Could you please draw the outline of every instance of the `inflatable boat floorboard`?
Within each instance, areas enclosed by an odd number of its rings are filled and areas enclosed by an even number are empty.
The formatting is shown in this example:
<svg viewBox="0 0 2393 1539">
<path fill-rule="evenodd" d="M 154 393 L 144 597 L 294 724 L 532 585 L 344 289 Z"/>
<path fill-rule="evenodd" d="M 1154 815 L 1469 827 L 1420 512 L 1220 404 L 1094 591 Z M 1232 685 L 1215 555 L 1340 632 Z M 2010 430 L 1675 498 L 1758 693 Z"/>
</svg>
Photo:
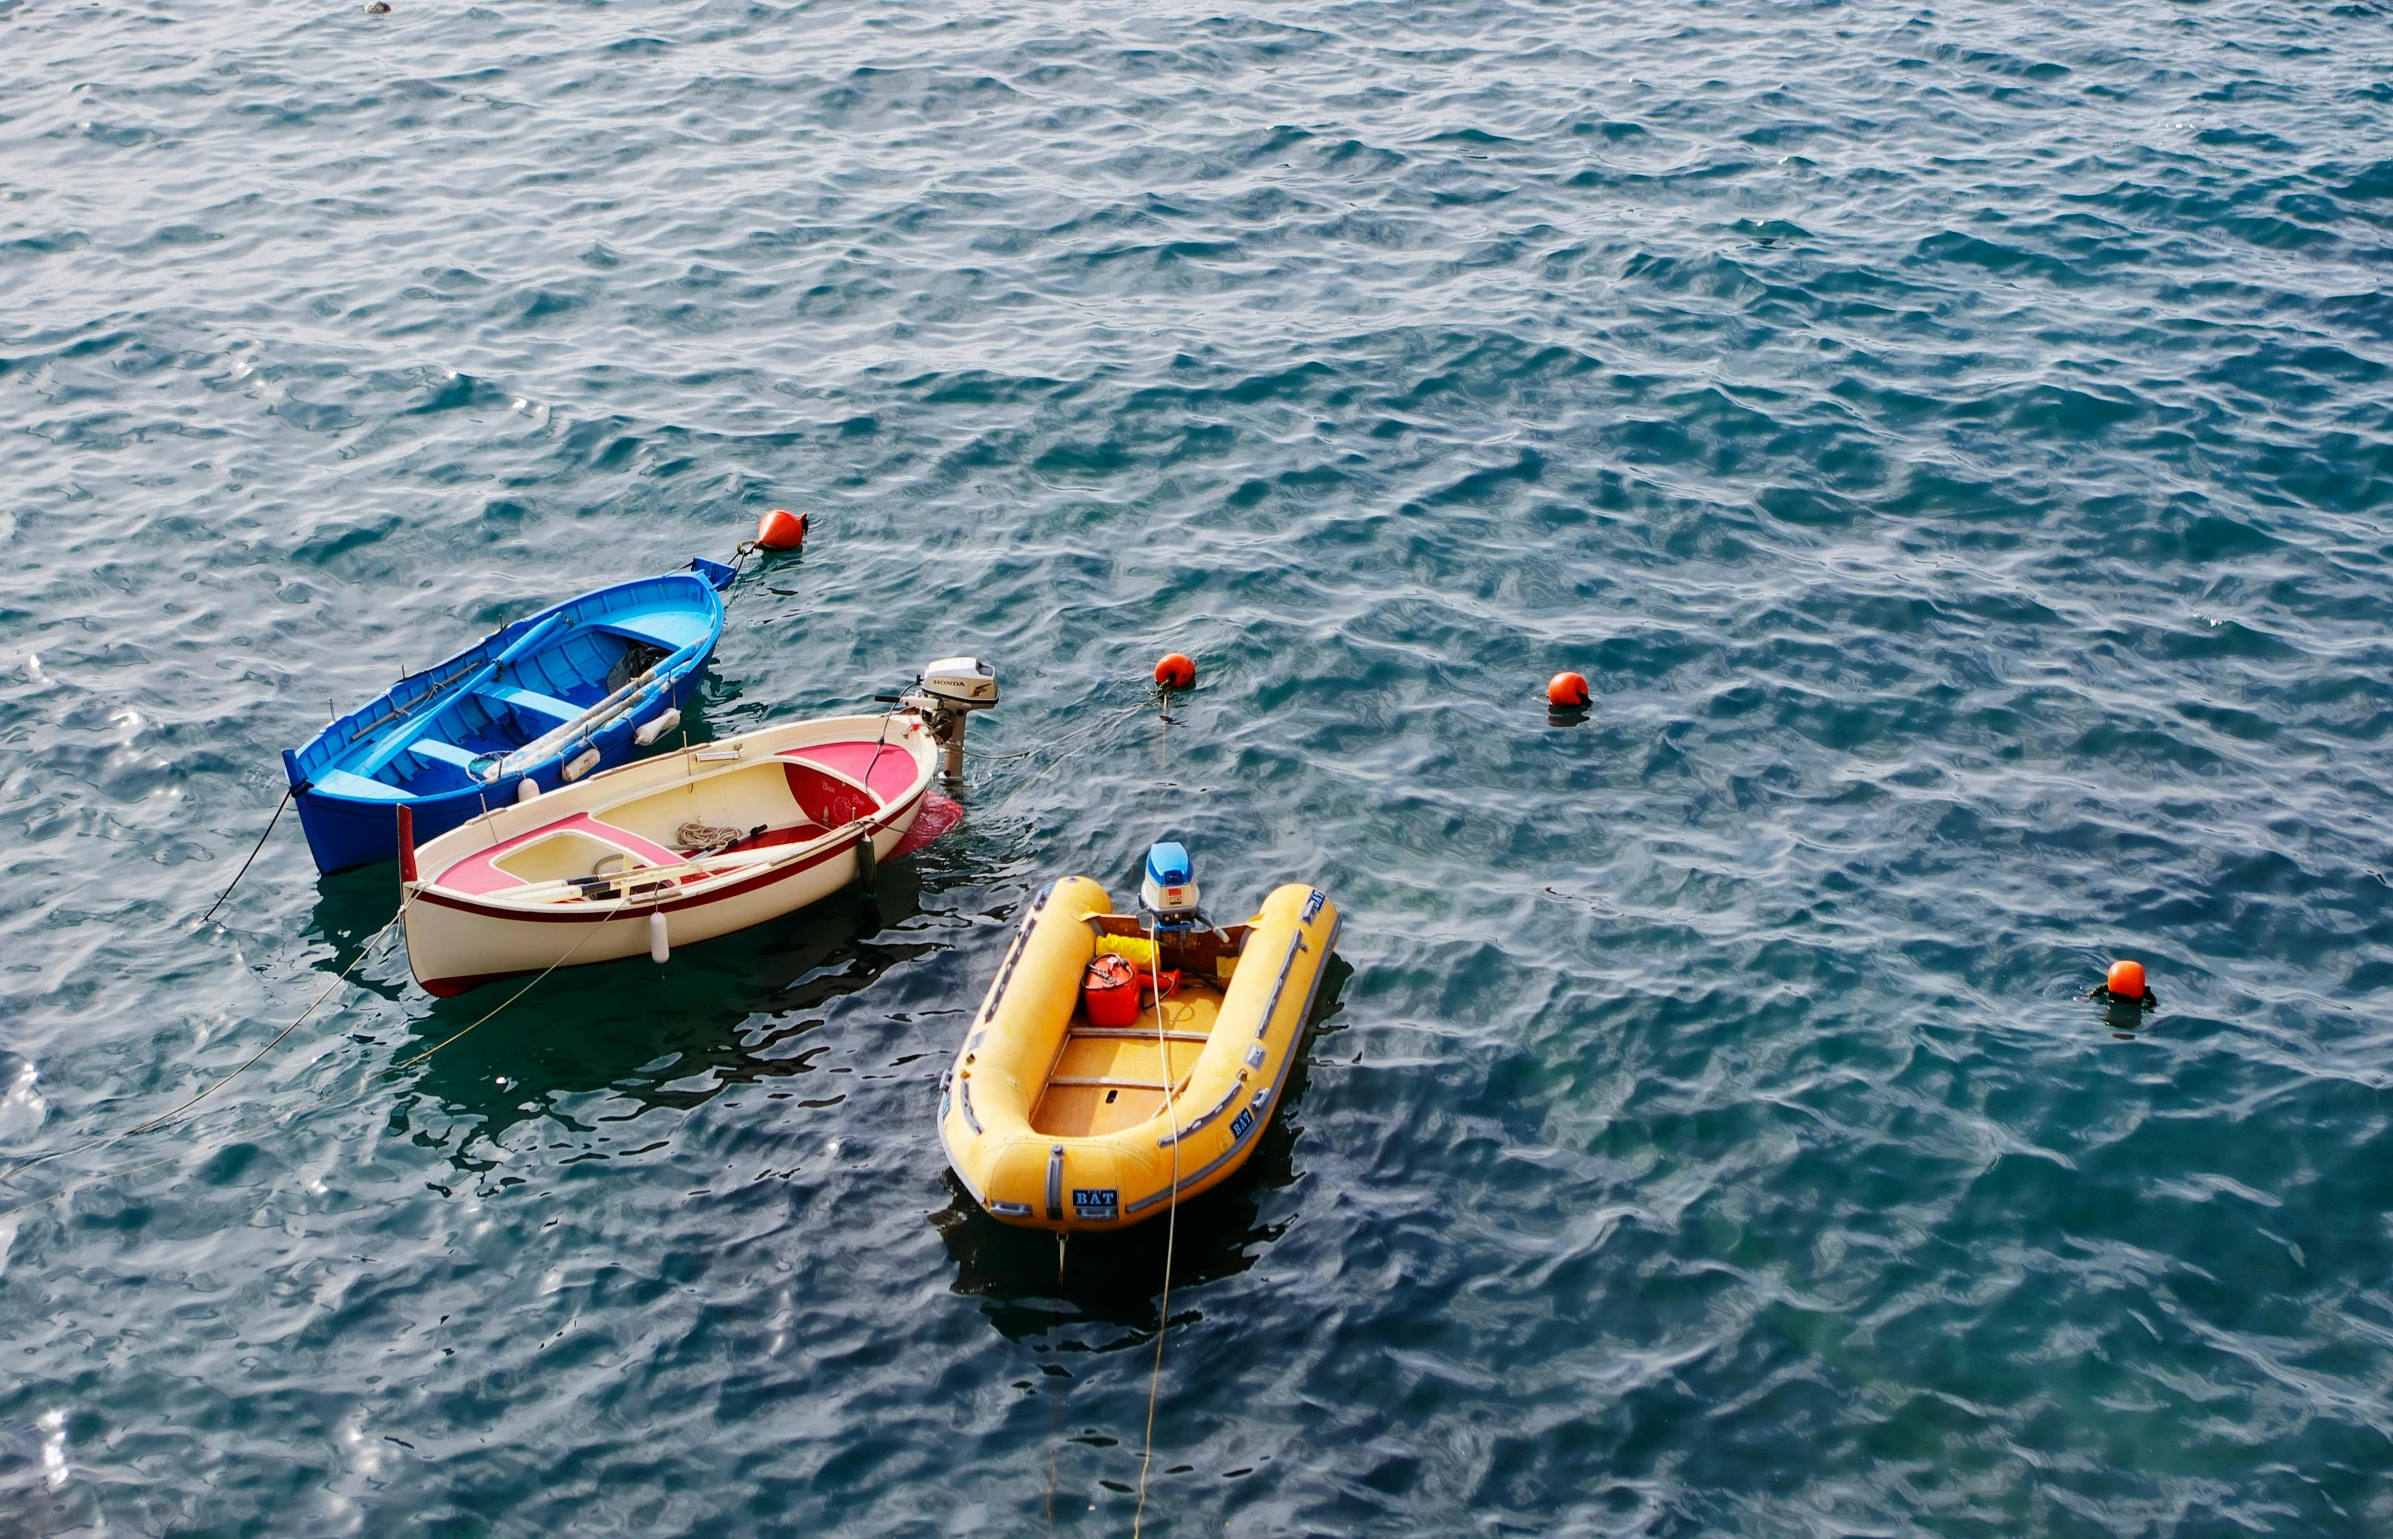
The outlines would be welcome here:
<svg viewBox="0 0 2393 1539">
<path fill-rule="evenodd" d="M 1141 1124 L 1164 1110 L 1164 1084 L 1154 1008 L 1149 1006 L 1135 1027 L 1095 1029 L 1078 1013 L 1030 1122 L 1035 1132 L 1048 1136 L 1082 1137 L 1109 1134 Z M 1218 990 L 1202 983 L 1186 982 L 1162 1004 L 1163 1047 L 1170 1052 L 1172 1094 L 1183 1095 L 1190 1074 L 1218 1019 L 1222 998 Z"/>
</svg>

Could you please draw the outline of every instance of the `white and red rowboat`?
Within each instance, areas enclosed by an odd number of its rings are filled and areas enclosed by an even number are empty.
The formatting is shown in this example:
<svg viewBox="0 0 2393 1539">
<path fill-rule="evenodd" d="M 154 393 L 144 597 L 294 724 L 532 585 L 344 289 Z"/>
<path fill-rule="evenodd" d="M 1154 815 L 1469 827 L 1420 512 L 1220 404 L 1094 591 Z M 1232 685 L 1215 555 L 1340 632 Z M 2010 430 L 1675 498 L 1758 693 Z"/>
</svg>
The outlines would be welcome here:
<svg viewBox="0 0 2393 1539">
<path fill-rule="evenodd" d="M 481 815 L 414 850 L 401 838 L 405 933 L 411 969 L 428 992 L 448 997 L 497 978 L 648 954 L 663 962 L 670 948 L 760 924 L 832 895 L 896 852 L 924 807 L 943 746 L 953 735 L 935 709 L 811 721 L 770 728 L 644 760 Z"/>
</svg>

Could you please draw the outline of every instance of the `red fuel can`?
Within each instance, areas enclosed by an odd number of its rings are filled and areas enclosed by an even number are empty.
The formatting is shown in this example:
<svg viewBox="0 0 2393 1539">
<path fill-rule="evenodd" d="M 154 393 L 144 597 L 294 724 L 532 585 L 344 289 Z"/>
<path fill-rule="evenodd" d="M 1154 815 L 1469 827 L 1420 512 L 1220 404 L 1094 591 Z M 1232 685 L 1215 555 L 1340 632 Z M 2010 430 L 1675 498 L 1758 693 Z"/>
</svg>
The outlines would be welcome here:
<svg viewBox="0 0 2393 1539">
<path fill-rule="evenodd" d="M 1084 1007 L 1090 1022 L 1097 1027 L 1120 1028 L 1135 1025 L 1140 1013 L 1140 974 L 1126 959 L 1110 952 L 1095 957 L 1084 975 Z"/>
</svg>

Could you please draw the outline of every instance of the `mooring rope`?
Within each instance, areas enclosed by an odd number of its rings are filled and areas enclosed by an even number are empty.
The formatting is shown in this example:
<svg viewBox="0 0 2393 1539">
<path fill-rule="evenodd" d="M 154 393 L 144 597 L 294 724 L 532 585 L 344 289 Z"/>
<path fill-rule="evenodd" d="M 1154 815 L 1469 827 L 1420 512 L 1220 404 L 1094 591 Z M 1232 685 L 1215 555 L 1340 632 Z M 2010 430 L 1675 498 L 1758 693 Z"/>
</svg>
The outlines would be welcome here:
<svg viewBox="0 0 2393 1539">
<path fill-rule="evenodd" d="M 301 1015 L 235 1068 L 173 1109 L 129 1128 L 122 1136 L 132 1136 L 171 1122 L 221 1089 L 233 1079 L 257 1063 L 315 1012 L 381 942 L 400 926 L 413 895 L 404 900 L 392 919 L 365 944 L 349 964 Z"/>
<path fill-rule="evenodd" d="M 722 603 L 726 613 L 739 593 L 738 579 L 743 574 L 746 561 L 758 547 L 754 541 L 744 541 L 736 548 L 731 566 L 732 577 L 724 584 Z"/>
<path fill-rule="evenodd" d="M 1155 1355 L 1146 1416 L 1145 1443 L 1132 1539 L 1139 1539 L 1153 1452 L 1155 1418 L 1169 1314 L 1169 1296 L 1173 1266 L 1180 1178 L 1180 1138 L 1174 1082 L 1163 1010 L 1163 994 L 1160 979 L 1160 950 L 1158 933 L 1151 918 L 1148 925 L 1151 975 L 1154 981 L 1161 1078 L 1172 1132 L 1172 1176 L 1167 1211 L 1167 1238 Z"/>
<path fill-rule="evenodd" d="M 1060 748 L 1108 727 L 1117 726 L 1144 714 L 1145 706 L 1129 708 L 1102 718 L 1077 732 L 1014 755 L 988 756 L 993 758 L 1019 757 L 1025 754 Z M 1008 797 L 1021 795 L 1067 761 L 1066 757 L 1059 755 L 1010 791 Z"/>
<path fill-rule="evenodd" d="M 988 762 L 1002 762 L 1060 749 L 1085 738 L 1095 731 L 1131 716 L 1143 713 L 1144 707 L 1137 707 L 1104 716 L 1089 724 L 1050 741 L 1008 753 L 989 753 L 974 750 L 967 746 L 967 756 Z"/>
<path fill-rule="evenodd" d="M 274 1126 L 299 1112 L 365 1090 L 375 1079 L 413 1067 L 472 1032 L 514 1004 L 549 975 L 566 964 L 632 900 L 627 890 L 605 917 L 590 926 L 574 946 L 489 1012 L 422 1052 L 378 1069 L 370 1069 L 349 1089 L 330 1088 L 295 1110 L 235 1129 L 228 1137 L 234 1138 Z M 306 1019 L 404 917 L 408 904 L 404 901 L 390 923 L 361 949 L 357 958 L 299 1018 L 241 1065 L 181 1105 L 122 1132 L 25 1161 L 8 1174 L 72 1154 L 110 1145 L 174 1119 L 255 1063 Z M 188 1156 L 186 1149 L 155 1161 L 98 1176 L 0 1210 L 0 1220 L 97 1186 L 172 1164 Z"/>
<path fill-rule="evenodd" d="M 352 960 L 299 1015 L 241 1063 L 174 1107 L 125 1129 L 40 1155 L 15 1159 L 0 1175 L 11 1177 L 49 1162 L 101 1149 L 175 1121 L 261 1061 L 313 1015 L 402 921 L 414 897 L 411 893 L 386 925 L 364 943 Z M 558 968 L 565 965 L 630 902 L 629 889 L 606 916 L 589 927 L 575 945 L 493 1010 L 419 1054 L 368 1073 L 358 1090 L 378 1075 L 410 1068 L 465 1036 L 517 1001 Z M 200 924 L 208 924 L 244 878 L 299 789 L 287 785 L 266 827 L 236 873 L 202 917 Z M 158 1167 L 184 1157 L 179 1153 L 168 1158 L 65 1187 L 49 1195 L 0 1210 L 0 1219 L 104 1182 Z M 393 715 L 403 717 L 441 693 L 472 670 L 466 669 L 446 679 Z M 727 588 L 732 590 L 757 542 L 744 542 L 736 549 Z M 317 1097 L 318 1102 L 333 1098 L 330 1090 Z"/>
<path fill-rule="evenodd" d="M 279 819 L 280 814 L 289 804 L 296 791 L 295 787 L 286 786 L 284 793 L 261 836 L 239 870 L 202 918 L 201 924 L 205 925 L 229 897 L 258 855 Z"/>
<path fill-rule="evenodd" d="M 362 945 L 354 958 L 297 1017 L 241 1063 L 178 1105 L 121 1131 L 42 1155 L 19 1158 L 4 1174 L 12 1176 L 50 1161 L 96 1150 L 172 1122 L 255 1065 L 317 1011 L 404 918 L 407 906 L 404 901 L 390 922 Z"/>
<path fill-rule="evenodd" d="M 1050 1399 L 1050 1462 L 1046 1501 L 1047 1534 L 1053 1536 L 1055 1500 L 1058 1486 L 1058 1464 L 1061 1436 L 1061 1390 Z M 1050 1350 L 1054 1352 L 1060 1335 L 1062 1312 L 1064 1304 L 1066 1250 L 1069 1231 L 1057 1231 L 1057 1274 L 1055 1304 L 1051 1315 Z"/>
<path fill-rule="evenodd" d="M 553 972 L 565 965 L 632 900 L 628 882 L 623 895 L 605 917 L 590 925 L 575 945 L 497 1006 L 465 1027 L 422 1052 L 373 1072 L 377 1074 L 395 1073 L 420 1063 L 467 1035 L 512 1005 Z"/>
</svg>

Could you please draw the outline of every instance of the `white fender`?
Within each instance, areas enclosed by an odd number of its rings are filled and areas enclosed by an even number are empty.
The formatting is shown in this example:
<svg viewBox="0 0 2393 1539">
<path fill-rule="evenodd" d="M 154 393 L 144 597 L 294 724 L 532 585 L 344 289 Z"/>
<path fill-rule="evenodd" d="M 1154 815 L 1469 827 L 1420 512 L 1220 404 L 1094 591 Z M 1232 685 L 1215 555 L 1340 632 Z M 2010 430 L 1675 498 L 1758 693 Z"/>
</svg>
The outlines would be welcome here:
<svg viewBox="0 0 2393 1539">
<path fill-rule="evenodd" d="M 670 708 L 641 726 L 633 734 L 636 744 L 643 747 L 650 746 L 680 723 L 681 715 L 677 708 Z"/>
</svg>

